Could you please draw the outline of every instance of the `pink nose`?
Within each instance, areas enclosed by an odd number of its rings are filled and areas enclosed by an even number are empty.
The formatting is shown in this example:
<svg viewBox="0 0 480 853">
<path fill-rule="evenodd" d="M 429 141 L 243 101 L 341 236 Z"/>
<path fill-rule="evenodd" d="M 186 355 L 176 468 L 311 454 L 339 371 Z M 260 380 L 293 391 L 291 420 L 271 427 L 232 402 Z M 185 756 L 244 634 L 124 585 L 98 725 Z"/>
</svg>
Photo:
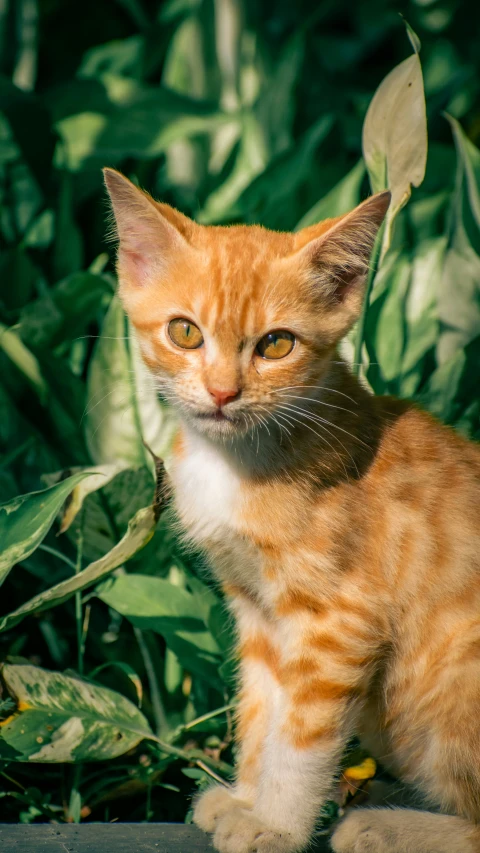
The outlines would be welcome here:
<svg viewBox="0 0 480 853">
<path fill-rule="evenodd" d="M 218 408 L 220 408 L 237 397 L 239 393 L 238 389 L 224 390 L 209 388 L 207 389 L 214 400 Z"/>
</svg>

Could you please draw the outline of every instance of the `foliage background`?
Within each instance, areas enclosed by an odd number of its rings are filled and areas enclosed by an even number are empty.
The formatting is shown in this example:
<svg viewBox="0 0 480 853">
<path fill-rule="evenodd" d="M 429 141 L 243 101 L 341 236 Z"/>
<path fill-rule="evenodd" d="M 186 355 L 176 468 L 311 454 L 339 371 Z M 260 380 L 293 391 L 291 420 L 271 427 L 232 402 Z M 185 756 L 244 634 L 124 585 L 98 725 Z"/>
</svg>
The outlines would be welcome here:
<svg viewBox="0 0 480 853">
<path fill-rule="evenodd" d="M 136 512 L 150 505 L 154 488 L 153 468 L 141 438 L 167 457 L 173 425 L 165 406 L 152 397 L 127 338 L 128 328 L 115 300 L 112 252 L 105 242 L 105 205 L 100 168 L 106 164 L 119 168 L 154 194 L 204 223 L 256 222 L 283 230 L 348 210 L 368 194 L 368 181 L 361 158 L 362 125 L 368 105 L 382 78 L 411 52 L 400 12 L 420 37 L 428 119 L 429 149 L 426 178 L 396 221 L 393 242 L 373 285 L 362 354 L 373 390 L 417 397 L 430 410 L 471 437 L 480 437 L 479 363 L 480 345 L 480 126 L 480 5 L 472 0 L 355 0 L 166 0 L 83 0 L 81 7 L 63 0 L 2 0 L 0 16 L 0 503 L 54 483 L 46 475 L 106 464 L 107 485 L 89 495 L 68 530 L 59 536 L 55 505 L 34 547 L 21 547 L 3 586 L 2 615 L 84 570 L 117 544 Z M 8 696 L 8 668 L 4 670 L 0 778 L 0 820 L 184 820 L 191 791 L 213 772 L 227 779 L 233 762 L 230 711 L 207 717 L 232 699 L 234 666 L 230 627 L 216 590 L 209 586 L 198 559 L 181 552 L 166 512 L 147 547 L 119 562 L 111 579 L 72 594 L 55 608 L 37 601 L 25 619 L 1 620 L 0 658 L 13 666 L 28 663 L 54 671 L 72 671 L 141 705 L 149 735 L 115 758 L 112 742 L 125 736 L 124 720 L 109 720 L 105 750 L 84 738 L 72 747 L 73 764 L 29 762 L 45 719 L 26 715 Z M 30 514 L 32 498 L 0 521 L 0 536 L 16 546 L 41 521 Z M 23 688 L 31 699 L 39 671 L 23 669 Z M 20 743 L 19 725 L 31 732 L 32 744 Z M 65 705 L 57 726 L 74 713 Z"/>
</svg>

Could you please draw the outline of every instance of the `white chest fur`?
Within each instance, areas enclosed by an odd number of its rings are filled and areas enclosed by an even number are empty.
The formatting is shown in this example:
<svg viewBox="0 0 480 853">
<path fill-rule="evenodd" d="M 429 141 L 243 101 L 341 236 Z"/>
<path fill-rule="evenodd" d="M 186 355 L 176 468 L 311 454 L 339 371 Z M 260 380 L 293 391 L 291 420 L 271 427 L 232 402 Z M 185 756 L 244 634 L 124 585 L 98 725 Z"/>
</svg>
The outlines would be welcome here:
<svg viewBox="0 0 480 853">
<path fill-rule="evenodd" d="M 241 529 L 242 491 L 240 476 L 222 452 L 196 434 L 187 433 L 182 455 L 175 463 L 171 472 L 174 486 L 177 511 L 188 537 L 196 544 L 205 548 L 215 568 L 224 580 L 252 584 L 259 575 L 258 554 Z"/>
<path fill-rule="evenodd" d="M 177 507 L 183 522 L 192 538 L 199 542 L 223 537 L 226 531 L 235 527 L 235 517 L 238 513 L 240 502 L 240 482 L 237 474 L 222 454 L 213 446 L 194 434 L 189 433 L 185 437 L 185 444 L 181 458 L 176 463 L 172 472 L 175 490 Z"/>
</svg>

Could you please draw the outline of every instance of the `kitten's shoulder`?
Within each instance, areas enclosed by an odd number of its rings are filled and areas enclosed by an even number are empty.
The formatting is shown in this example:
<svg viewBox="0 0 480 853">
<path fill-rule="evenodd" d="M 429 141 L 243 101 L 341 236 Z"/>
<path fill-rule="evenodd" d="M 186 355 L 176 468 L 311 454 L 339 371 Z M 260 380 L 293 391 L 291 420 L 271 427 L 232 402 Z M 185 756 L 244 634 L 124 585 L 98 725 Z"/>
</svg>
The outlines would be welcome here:
<svg viewBox="0 0 480 853">
<path fill-rule="evenodd" d="M 375 397 L 375 402 L 380 434 L 377 456 L 383 460 L 400 461 L 410 465 L 431 463 L 444 465 L 449 462 L 459 464 L 464 462 L 472 465 L 480 476 L 480 445 L 467 439 L 451 427 L 440 422 L 436 417 L 424 410 L 415 403 L 388 396 Z"/>
</svg>

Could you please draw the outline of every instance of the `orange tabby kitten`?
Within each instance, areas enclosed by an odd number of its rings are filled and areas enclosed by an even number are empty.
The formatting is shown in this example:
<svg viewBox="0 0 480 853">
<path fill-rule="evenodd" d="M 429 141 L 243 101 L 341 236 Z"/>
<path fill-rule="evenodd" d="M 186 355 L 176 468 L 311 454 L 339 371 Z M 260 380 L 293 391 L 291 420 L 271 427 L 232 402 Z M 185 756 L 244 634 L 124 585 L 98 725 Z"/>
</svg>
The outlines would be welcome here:
<svg viewBox="0 0 480 853">
<path fill-rule="evenodd" d="M 177 410 L 182 426 L 171 473 L 177 510 L 189 540 L 204 549 L 230 601 L 238 626 L 242 678 L 238 720 L 239 756 L 237 779 L 233 787 L 214 786 L 197 800 L 194 818 L 222 853 L 276 853 L 300 850 L 308 843 L 323 803 L 330 794 L 344 744 L 353 732 L 399 778 L 414 785 L 429 805 L 445 814 L 395 809 L 354 809 L 333 834 L 332 845 L 335 853 L 472 853 L 480 851 L 480 605 L 480 450 L 410 404 L 370 395 L 338 357 L 337 344 L 359 316 L 371 248 L 390 201 L 388 192 L 375 195 L 345 216 L 292 233 L 275 233 L 256 226 L 204 227 L 164 204 L 157 203 L 114 170 L 104 172 L 120 239 L 118 266 L 121 298 L 136 331 L 145 361 L 158 379 L 158 388 Z"/>
</svg>

